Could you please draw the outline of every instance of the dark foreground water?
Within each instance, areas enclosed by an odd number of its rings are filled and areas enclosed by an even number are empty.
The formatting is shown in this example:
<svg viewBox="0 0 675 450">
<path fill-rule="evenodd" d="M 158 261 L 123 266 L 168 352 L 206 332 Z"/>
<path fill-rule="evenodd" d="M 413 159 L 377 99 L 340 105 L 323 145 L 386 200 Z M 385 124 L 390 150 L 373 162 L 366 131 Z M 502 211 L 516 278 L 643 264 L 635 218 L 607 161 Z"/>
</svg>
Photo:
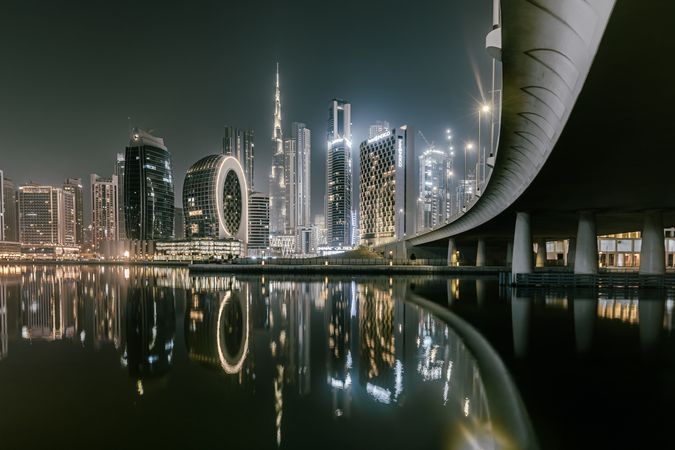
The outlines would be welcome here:
<svg viewBox="0 0 675 450">
<path fill-rule="evenodd" d="M 671 332 L 673 303 L 665 293 L 576 291 L 568 292 L 502 290 L 493 279 L 475 279 L 331 277 L 295 278 L 248 276 L 192 276 L 184 269 L 88 266 L 0 267 L 0 449 L 49 448 L 87 449 L 98 448 L 262 448 L 516 448 L 517 437 L 508 426 L 511 420 L 531 422 L 541 448 L 646 448 L 671 438 L 675 399 L 675 349 Z M 491 359 L 456 326 L 416 305 L 426 299 L 443 306 L 476 327 L 500 356 Z M 512 381 L 526 408 L 504 401 L 503 389 Z"/>
</svg>

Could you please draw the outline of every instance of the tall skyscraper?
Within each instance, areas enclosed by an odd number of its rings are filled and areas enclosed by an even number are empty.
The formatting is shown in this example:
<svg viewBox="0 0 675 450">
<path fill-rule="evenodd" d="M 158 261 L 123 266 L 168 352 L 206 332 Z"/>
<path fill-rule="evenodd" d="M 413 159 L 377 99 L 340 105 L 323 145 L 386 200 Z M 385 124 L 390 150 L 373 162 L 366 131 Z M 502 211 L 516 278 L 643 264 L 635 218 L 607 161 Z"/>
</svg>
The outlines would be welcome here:
<svg viewBox="0 0 675 450">
<path fill-rule="evenodd" d="M 249 198 L 249 239 L 248 244 L 249 254 L 256 256 L 263 256 L 263 253 L 269 249 L 270 245 L 269 239 L 270 235 L 269 226 L 269 195 L 259 192 L 253 192 Z"/>
<path fill-rule="evenodd" d="M 329 116 L 327 134 L 326 195 L 326 221 L 328 246 L 334 248 L 351 246 L 352 177 L 351 134 L 351 104 L 343 100 L 333 99 L 329 108 Z"/>
<path fill-rule="evenodd" d="M 118 233 L 119 239 L 126 239 L 125 212 L 125 192 L 124 188 L 125 182 L 125 153 L 117 153 L 117 156 L 113 174 L 117 176 L 118 182 Z"/>
<path fill-rule="evenodd" d="M 83 238 L 84 223 L 83 210 L 83 186 L 81 178 L 67 178 L 63 187 L 64 191 L 72 193 L 74 197 L 75 230 L 74 232 L 75 236 L 75 243 L 81 245 L 84 243 Z"/>
<path fill-rule="evenodd" d="M 19 220 L 20 242 L 30 244 L 75 244 L 75 201 L 74 194 L 52 186 L 27 185 L 19 187 Z"/>
<path fill-rule="evenodd" d="M 415 181 L 414 158 L 414 133 L 412 127 L 402 126 L 397 129 L 389 130 L 366 140 L 360 146 L 360 223 L 361 243 L 370 246 L 383 244 L 415 234 L 417 215 L 415 210 L 417 193 Z"/>
<path fill-rule="evenodd" d="M 295 206 L 296 212 L 296 225 L 299 227 L 308 227 L 311 223 L 310 216 L 311 202 L 311 133 L 304 123 L 294 122 L 292 126 L 292 138 L 296 141 L 295 172 L 295 194 L 296 202 Z"/>
<path fill-rule="evenodd" d="M 101 250 L 102 243 L 105 241 L 114 241 L 119 239 L 119 223 L 118 219 L 119 215 L 118 200 L 119 196 L 118 189 L 118 179 L 116 175 L 113 175 L 109 178 L 102 178 L 95 174 L 90 174 L 91 196 L 92 218 L 92 241 L 94 249 Z"/>
<path fill-rule="evenodd" d="M 242 166 L 246 175 L 246 178 L 249 191 L 253 191 L 254 175 L 254 132 L 250 129 L 242 129 L 226 126 L 225 129 L 222 148 L 223 154 L 233 156 L 237 158 Z"/>
<path fill-rule="evenodd" d="M 270 234 L 277 235 L 281 235 L 285 233 L 287 218 L 287 213 L 286 209 L 287 203 L 286 199 L 285 166 L 285 160 L 282 125 L 279 73 L 278 63 L 277 65 L 274 107 L 274 121 L 272 141 L 273 143 L 273 157 L 271 170 L 269 178 L 270 214 Z"/>
<path fill-rule="evenodd" d="M 124 172 L 125 216 L 126 235 L 127 239 L 146 240 L 154 240 L 169 239 L 173 236 L 174 222 L 174 184 L 171 165 L 171 155 L 165 146 L 162 138 L 154 136 L 148 132 L 135 128 L 132 132 L 131 140 L 125 152 Z"/>
<path fill-rule="evenodd" d="M 285 210 L 286 214 L 285 218 L 284 235 L 294 235 L 297 224 L 297 219 L 296 174 L 297 144 L 296 140 L 291 138 L 283 140 L 284 146 L 284 178 L 285 192 L 284 196 L 285 200 Z"/>
<path fill-rule="evenodd" d="M 4 205 L 4 241 L 19 242 L 18 221 L 17 198 L 16 186 L 11 179 L 4 177 L 3 185 L 2 202 Z"/>
<path fill-rule="evenodd" d="M 452 197 L 448 188 L 448 175 L 449 161 L 448 152 L 431 147 L 423 152 L 419 157 L 419 174 L 418 221 L 418 229 L 423 230 L 434 228 L 444 223 L 448 213 L 448 197 Z"/>
<path fill-rule="evenodd" d="M 184 216 L 183 209 L 175 206 L 174 211 L 174 237 L 177 239 L 183 239 L 185 236 L 185 220 Z"/>
</svg>

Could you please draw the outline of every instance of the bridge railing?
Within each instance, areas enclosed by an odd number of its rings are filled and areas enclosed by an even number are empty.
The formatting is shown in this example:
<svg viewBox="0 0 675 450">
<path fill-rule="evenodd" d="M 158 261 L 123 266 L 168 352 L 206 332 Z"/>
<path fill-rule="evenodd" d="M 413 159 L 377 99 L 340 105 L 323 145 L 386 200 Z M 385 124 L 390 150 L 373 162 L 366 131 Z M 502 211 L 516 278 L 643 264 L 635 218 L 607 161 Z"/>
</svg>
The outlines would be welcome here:
<svg viewBox="0 0 675 450">
<path fill-rule="evenodd" d="M 298 266 L 323 266 L 327 265 L 348 266 L 386 266 L 390 265 L 403 266 L 447 266 L 447 259 L 417 259 L 413 260 L 405 259 L 368 259 L 346 258 L 284 258 L 262 259 L 250 259 L 246 258 L 222 262 L 206 261 L 200 261 L 194 260 L 193 263 L 207 263 L 225 265 L 275 265 Z"/>
</svg>

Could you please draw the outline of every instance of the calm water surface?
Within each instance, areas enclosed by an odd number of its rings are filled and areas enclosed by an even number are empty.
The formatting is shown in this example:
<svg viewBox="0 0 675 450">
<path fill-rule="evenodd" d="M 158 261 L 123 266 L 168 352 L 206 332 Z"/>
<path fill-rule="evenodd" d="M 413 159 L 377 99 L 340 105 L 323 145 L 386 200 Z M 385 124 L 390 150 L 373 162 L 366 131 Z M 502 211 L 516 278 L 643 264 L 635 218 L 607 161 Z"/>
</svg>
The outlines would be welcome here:
<svg viewBox="0 0 675 450">
<path fill-rule="evenodd" d="M 285 279 L 280 277 L 191 275 L 186 269 L 89 266 L 0 266 L 0 448 L 286 448 L 500 448 L 509 443 L 509 430 L 499 429 L 494 418 L 519 412 L 504 409 L 491 386 L 493 378 L 513 379 L 542 448 L 643 447 L 669 437 L 675 397 L 675 356 L 671 331 L 673 303 L 665 292 L 507 291 L 491 279 L 325 277 Z M 486 374 L 482 358 L 455 328 L 413 303 L 421 299 L 432 300 L 477 327 L 509 370 Z"/>
</svg>

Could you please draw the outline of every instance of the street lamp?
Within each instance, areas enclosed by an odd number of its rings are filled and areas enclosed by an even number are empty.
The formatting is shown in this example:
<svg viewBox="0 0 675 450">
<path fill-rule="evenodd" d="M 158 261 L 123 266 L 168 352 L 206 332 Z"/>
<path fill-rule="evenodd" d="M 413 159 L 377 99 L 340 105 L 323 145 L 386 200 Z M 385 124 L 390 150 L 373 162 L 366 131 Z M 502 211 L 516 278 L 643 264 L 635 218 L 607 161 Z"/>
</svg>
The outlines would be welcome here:
<svg viewBox="0 0 675 450">
<path fill-rule="evenodd" d="M 475 182 L 476 188 L 476 192 L 480 192 L 480 186 L 484 182 L 485 174 L 485 152 L 483 147 L 481 147 L 481 114 L 489 114 L 491 110 L 490 106 L 487 102 L 481 105 L 478 111 L 478 146 L 476 174 L 476 178 Z M 481 151 L 482 153 L 483 160 L 481 173 Z M 478 182 L 480 177 L 481 183 Z"/>
<path fill-rule="evenodd" d="M 474 145 L 470 142 L 465 145 L 464 150 L 464 178 L 462 182 L 463 183 L 462 190 L 462 200 L 463 208 L 462 206 L 463 211 L 466 211 L 466 197 L 467 175 L 467 150 L 472 150 Z"/>
</svg>

